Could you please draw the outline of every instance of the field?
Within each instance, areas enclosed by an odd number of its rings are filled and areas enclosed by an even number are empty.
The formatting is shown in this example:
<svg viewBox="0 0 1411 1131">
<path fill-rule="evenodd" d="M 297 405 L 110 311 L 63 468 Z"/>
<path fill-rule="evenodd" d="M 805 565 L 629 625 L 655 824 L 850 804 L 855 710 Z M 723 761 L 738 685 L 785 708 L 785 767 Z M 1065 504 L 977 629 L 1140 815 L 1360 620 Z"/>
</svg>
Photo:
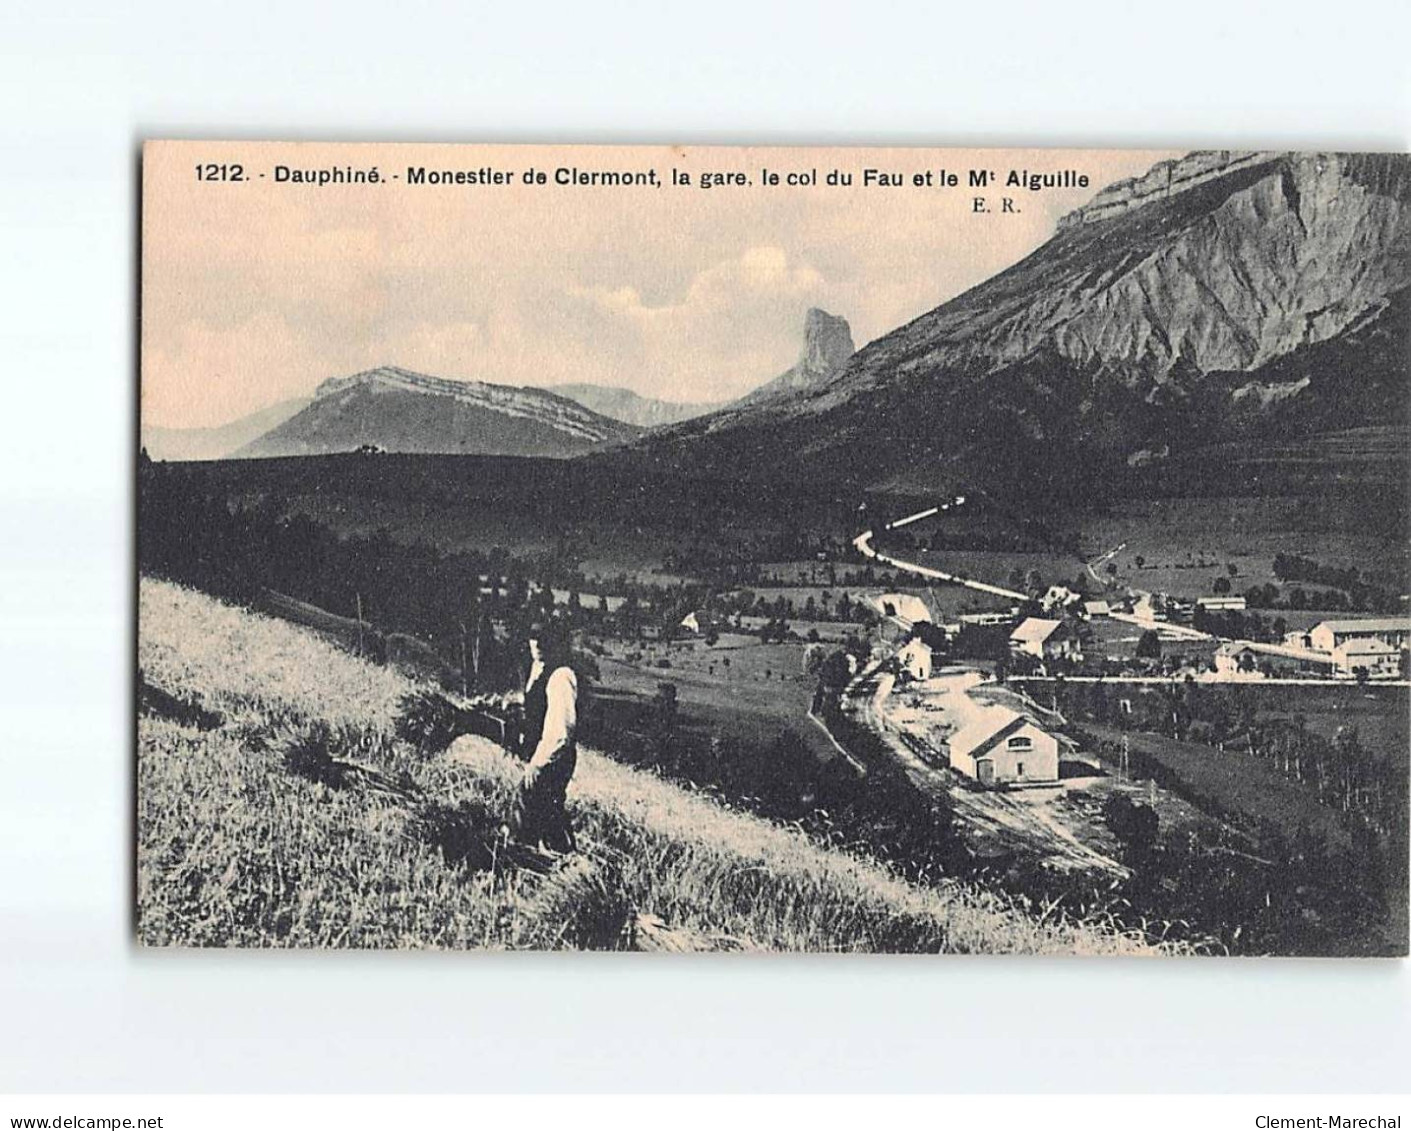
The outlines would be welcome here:
<svg viewBox="0 0 1411 1131">
<path fill-rule="evenodd" d="M 1027 911 L 982 889 L 954 883 L 928 888 L 906 883 L 876 866 L 584 750 L 569 795 L 582 851 L 557 864 L 506 858 L 488 849 L 517 777 L 517 766 L 483 739 L 459 738 L 445 754 L 416 748 L 396 737 L 399 702 L 416 687 L 405 676 L 348 656 L 311 633 L 164 582 L 142 580 L 139 600 L 142 707 L 138 728 L 137 935 L 148 945 L 685 949 L 1073 953 L 1153 953 L 1132 937 Z"/>
<path fill-rule="evenodd" d="M 725 633 L 713 647 L 697 640 L 659 644 L 612 644 L 610 655 L 599 658 L 603 687 L 632 694 L 642 701 L 649 700 L 663 681 L 675 686 L 683 726 L 764 748 L 782 731 L 791 731 L 823 762 L 837 756 L 833 744 L 808 717 L 816 679 L 803 671 L 804 646 L 796 643 L 762 643 L 755 637 Z M 629 663 L 620 657 L 626 652 L 642 658 Z"/>
<path fill-rule="evenodd" d="M 1319 831 L 1333 843 L 1344 845 L 1348 842 L 1348 830 L 1335 811 L 1319 803 L 1307 789 L 1294 784 L 1266 762 L 1233 749 L 1222 752 L 1200 744 L 1178 741 L 1161 735 L 1140 733 L 1127 736 L 1133 753 L 1149 757 L 1183 782 L 1182 791 L 1213 811 L 1228 814 L 1246 829 L 1264 820 L 1272 823 L 1290 837 L 1306 827 Z M 1123 731 L 1095 724 L 1084 724 L 1085 728 L 1106 742 L 1121 743 Z"/>
<path fill-rule="evenodd" d="M 1271 566 L 1277 553 L 1305 556 L 1336 567 L 1355 566 L 1372 573 L 1381 573 L 1400 587 L 1406 576 L 1406 548 L 1357 518 L 1356 509 L 1340 507 L 1335 500 L 1248 497 L 1156 499 L 1115 504 L 1109 513 L 1083 522 L 1084 552 L 1093 558 L 1124 543 L 1126 547 L 1111 560 L 1119 568 L 1115 579 L 1120 585 L 1189 598 L 1210 595 L 1215 577 L 1226 576 L 1237 594 L 1256 584 L 1278 583 Z M 1238 573 L 1231 578 L 1227 566 L 1234 564 Z M 1135 561 L 1138 555 L 1145 559 L 1140 569 Z"/>
<path fill-rule="evenodd" d="M 1262 687 L 1257 684 L 1239 685 L 1237 694 L 1259 718 L 1304 719 L 1310 731 L 1330 740 L 1345 730 L 1355 731 L 1363 745 L 1377 757 L 1389 760 L 1404 770 L 1411 759 L 1411 700 L 1405 687 L 1380 686 Z"/>
</svg>

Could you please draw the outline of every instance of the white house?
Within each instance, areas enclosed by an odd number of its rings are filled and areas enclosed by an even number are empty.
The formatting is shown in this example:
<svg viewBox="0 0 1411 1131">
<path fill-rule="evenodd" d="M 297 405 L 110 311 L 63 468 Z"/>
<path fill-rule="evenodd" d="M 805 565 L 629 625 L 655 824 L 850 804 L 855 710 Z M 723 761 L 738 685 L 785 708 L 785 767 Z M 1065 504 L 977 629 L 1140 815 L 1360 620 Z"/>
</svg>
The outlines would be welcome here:
<svg viewBox="0 0 1411 1131">
<path fill-rule="evenodd" d="M 1401 650 L 1376 637 L 1356 637 L 1349 639 L 1333 650 L 1332 654 L 1334 667 L 1338 674 L 1355 677 L 1362 671 L 1370 678 L 1384 678 L 1398 676 L 1401 666 Z"/>
<path fill-rule="evenodd" d="M 1084 615 L 1090 619 L 1111 616 L 1112 612 L 1110 604 L 1104 600 L 1088 600 L 1083 603 L 1082 610 Z"/>
<path fill-rule="evenodd" d="M 1023 715 L 1001 706 L 991 705 L 971 713 L 968 722 L 948 739 L 948 757 L 950 767 L 984 785 L 1010 785 L 1058 781 L 1059 768 L 1058 741 Z"/>
<path fill-rule="evenodd" d="M 1377 639 L 1397 649 L 1406 649 L 1411 638 L 1411 618 L 1388 617 L 1344 620 L 1332 620 L 1319 623 L 1307 633 L 1310 647 L 1327 652 L 1334 652 L 1349 640 Z"/>
<path fill-rule="evenodd" d="M 914 638 L 905 644 L 896 655 L 903 671 L 915 681 L 925 681 L 931 679 L 933 655 L 931 647 L 919 638 Z"/>
<path fill-rule="evenodd" d="M 1063 621 L 1030 617 L 1020 623 L 1010 635 L 1009 642 L 1011 650 L 1044 659 L 1060 657 L 1081 657 L 1080 643 Z"/>
<path fill-rule="evenodd" d="M 1080 595 L 1067 587 L 1059 585 L 1051 585 L 1039 602 L 1045 611 L 1060 611 L 1077 602 L 1081 599 Z"/>
<path fill-rule="evenodd" d="M 932 618 L 929 608 L 923 599 L 915 595 L 902 593 L 886 593 L 868 599 L 880 614 L 887 617 L 894 617 L 911 624 L 923 622 L 930 622 Z"/>
<path fill-rule="evenodd" d="M 691 632 L 698 633 L 701 631 L 697 613 L 693 611 L 687 614 L 680 622 L 680 627 Z"/>
</svg>

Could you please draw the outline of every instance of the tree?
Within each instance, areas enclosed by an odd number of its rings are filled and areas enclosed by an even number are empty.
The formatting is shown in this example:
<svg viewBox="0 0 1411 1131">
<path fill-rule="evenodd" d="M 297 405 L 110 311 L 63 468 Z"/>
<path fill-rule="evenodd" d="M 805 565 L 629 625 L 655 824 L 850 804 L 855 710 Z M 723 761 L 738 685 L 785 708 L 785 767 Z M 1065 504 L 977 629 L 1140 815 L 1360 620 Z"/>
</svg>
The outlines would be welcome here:
<svg viewBox="0 0 1411 1131">
<path fill-rule="evenodd" d="M 1233 562 L 1229 562 L 1227 565 L 1228 574 L 1230 578 L 1238 577 L 1239 571 L 1237 564 Z"/>
<path fill-rule="evenodd" d="M 1124 855 L 1129 862 L 1139 864 L 1148 860 L 1156 846 L 1159 829 L 1159 817 L 1153 809 L 1145 805 L 1134 802 L 1124 794 L 1112 794 L 1104 804 L 1103 811 L 1104 818 L 1110 830 L 1122 845 Z"/>
<path fill-rule="evenodd" d="M 1133 559 L 1137 569 L 1141 569 L 1145 567 L 1146 561 L 1144 555 L 1138 554 Z"/>
<path fill-rule="evenodd" d="M 1212 586 L 1213 592 L 1218 595 L 1225 595 L 1230 593 L 1231 589 L 1231 584 L 1229 578 L 1223 576 L 1219 576 L 1214 579 Z"/>
<path fill-rule="evenodd" d="M 1145 630 L 1138 641 L 1136 649 L 1136 657 L 1146 659 L 1159 659 L 1161 655 L 1161 643 L 1159 635 L 1156 630 Z"/>
<path fill-rule="evenodd" d="M 1118 572 L 1118 568 L 1115 562 L 1109 561 L 1105 567 L 1105 572 L 1111 577 L 1115 578 Z"/>
</svg>

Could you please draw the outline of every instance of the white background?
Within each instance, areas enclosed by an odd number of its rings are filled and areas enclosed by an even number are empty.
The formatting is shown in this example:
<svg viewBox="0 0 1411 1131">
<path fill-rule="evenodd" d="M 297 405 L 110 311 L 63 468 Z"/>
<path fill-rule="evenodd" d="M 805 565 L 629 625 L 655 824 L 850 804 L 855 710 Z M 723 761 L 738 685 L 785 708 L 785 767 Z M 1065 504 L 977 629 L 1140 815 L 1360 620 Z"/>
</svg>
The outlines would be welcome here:
<svg viewBox="0 0 1411 1131">
<path fill-rule="evenodd" d="M 1411 28 L 1405 4 L 884 3 L 857 5 L 734 3 L 564 5 L 436 3 L 12 3 L 0 11 L 0 357 L 0 1090 L 811 1089 L 1375 1091 L 1405 1087 L 1411 1056 L 1411 973 L 1405 963 L 1080 961 L 175 953 L 137 954 L 127 941 L 130 880 L 131 461 L 135 402 L 136 154 L 144 136 L 307 137 L 349 139 L 1407 148 L 1411 107 L 1406 49 Z"/>
</svg>

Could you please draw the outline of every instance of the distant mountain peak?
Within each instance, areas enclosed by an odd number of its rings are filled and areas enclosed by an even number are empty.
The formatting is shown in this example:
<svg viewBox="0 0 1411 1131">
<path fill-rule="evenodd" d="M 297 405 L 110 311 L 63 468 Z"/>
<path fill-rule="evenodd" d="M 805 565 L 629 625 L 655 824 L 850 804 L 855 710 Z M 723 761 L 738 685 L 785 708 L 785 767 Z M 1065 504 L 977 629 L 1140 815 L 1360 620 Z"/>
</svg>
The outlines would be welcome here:
<svg viewBox="0 0 1411 1131">
<path fill-rule="evenodd" d="M 802 346 L 796 363 L 788 370 L 735 402 L 737 406 L 753 405 L 795 393 L 813 389 L 827 382 L 841 372 L 856 351 L 849 324 L 845 319 L 813 306 L 806 312 Z"/>
<path fill-rule="evenodd" d="M 704 475 L 807 478 L 909 486 L 984 480 L 993 491 L 1025 498 L 1084 498 L 1134 453 L 1169 450 L 1172 460 L 1213 444 L 1298 441 L 1318 431 L 1406 424 L 1406 339 L 1411 319 L 1411 159 L 1405 155 L 1212 151 L 1158 163 L 1141 176 L 1110 185 L 1062 222 L 1052 238 L 1000 273 L 872 342 L 806 393 L 782 394 L 809 384 L 811 345 L 794 369 L 725 412 L 643 442 L 651 461 Z"/>
<path fill-rule="evenodd" d="M 833 375 L 844 366 L 856 350 L 849 324 L 845 319 L 813 306 L 808 310 L 805 318 L 803 346 L 795 369 L 824 377 Z"/>
</svg>

